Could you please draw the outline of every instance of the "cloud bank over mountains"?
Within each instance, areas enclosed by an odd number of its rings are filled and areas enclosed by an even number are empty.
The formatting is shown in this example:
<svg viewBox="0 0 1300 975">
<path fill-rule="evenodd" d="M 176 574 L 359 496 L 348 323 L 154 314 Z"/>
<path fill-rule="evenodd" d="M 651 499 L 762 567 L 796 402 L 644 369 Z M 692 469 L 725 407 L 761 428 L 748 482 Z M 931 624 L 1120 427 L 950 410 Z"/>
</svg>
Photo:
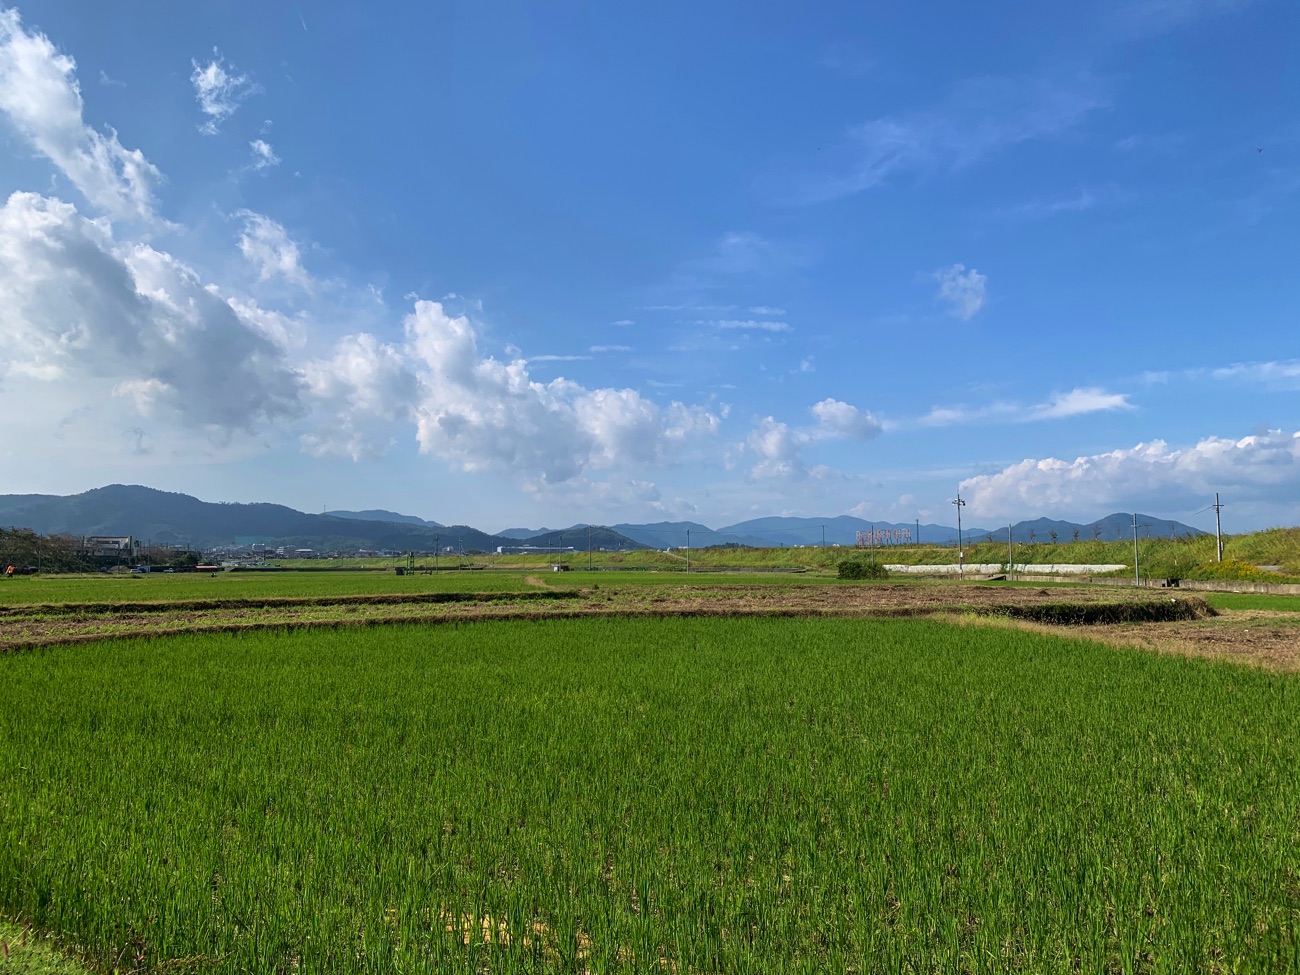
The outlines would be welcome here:
<svg viewBox="0 0 1300 975">
<path fill-rule="evenodd" d="M 961 490 L 973 509 L 1000 516 L 1015 516 L 1018 512 L 1065 513 L 1100 510 L 1118 496 L 1148 507 L 1160 506 L 1161 510 L 1184 510 L 1200 506 L 1217 491 L 1230 493 L 1238 502 L 1260 501 L 1300 492 L 1300 432 L 1274 430 L 1237 439 L 1208 437 L 1188 447 L 1173 447 L 1159 440 L 1067 461 L 1055 458 L 1027 459 L 994 474 L 971 477 L 961 482 Z"/>
</svg>

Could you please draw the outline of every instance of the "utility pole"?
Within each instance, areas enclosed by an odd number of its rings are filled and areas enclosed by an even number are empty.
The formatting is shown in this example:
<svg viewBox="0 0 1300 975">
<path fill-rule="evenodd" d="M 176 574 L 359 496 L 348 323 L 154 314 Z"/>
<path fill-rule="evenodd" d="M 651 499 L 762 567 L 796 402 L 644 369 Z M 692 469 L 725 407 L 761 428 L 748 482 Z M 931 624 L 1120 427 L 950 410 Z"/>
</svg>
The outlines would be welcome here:
<svg viewBox="0 0 1300 975">
<path fill-rule="evenodd" d="M 962 545 L 962 524 L 961 519 L 962 509 L 967 503 L 961 499 L 959 492 L 957 498 L 951 502 L 957 507 L 958 533 L 959 563 L 959 581 L 964 579 L 964 551 Z"/>
<path fill-rule="evenodd" d="M 1138 535 L 1137 513 L 1133 513 L 1133 527 L 1132 525 L 1134 552 L 1135 586 L 1140 585 L 1139 562 Z"/>
<path fill-rule="evenodd" d="M 1224 548 L 1221 527 L 1221 509 L 1223 506 L 1220 502 L 1220 496 L 1216 491 L 1214 507 L 1216 514 L 1216 541 L 1217 561 L 1222 562 Z"/>
<path fill-rule="evenodd" d="M 691 569 L 690 560 L 690 530 L 689 527 L 686 531 L 686 546 L 687 556 L 686 554 L 687 566 L 686 571 L 689 573 Z"/>
<path fill-rule="evenodd" d="M 438 562 L 440 543 L 440 533 L 435 533 L 435 550 L 434 554 L 435 562 L 435 574 L 438 570 Z"/>
<path fill-rule="evenodd" d="M 919 517 L 916 520 L 916 529 L 915 544 L 919 545 L 921 540 L 919 528 Z"/>
<path fill-rule="evenodd" d="M 1014 571 L 1013 539 L 1012 530 L 1013 526 L 1009 523 L 1008 528 L 1008 577 Z"/>
<path fill-rule="evenodd" d="M 589 550 L 589 571 L 594 570 L 594 566 L 592 550 L 593 541 L 592 540 L 592 527 L 589 523 L 588 529 L 589 539 L 588 552 Z"/>
<path fill-rule="evenodd" d="M 869 540 L 871 562 L 875 563 L 874 544 L 876 534 L 874 524 L 871 525 Z"/>
<path fill-rule="evenodd" d="M 822 534 L 821 546 L 823 549 L 826 547 L 825 536 L 825 526 L 824 523 L 821 527 L 821 536 Z"/>
</svg>

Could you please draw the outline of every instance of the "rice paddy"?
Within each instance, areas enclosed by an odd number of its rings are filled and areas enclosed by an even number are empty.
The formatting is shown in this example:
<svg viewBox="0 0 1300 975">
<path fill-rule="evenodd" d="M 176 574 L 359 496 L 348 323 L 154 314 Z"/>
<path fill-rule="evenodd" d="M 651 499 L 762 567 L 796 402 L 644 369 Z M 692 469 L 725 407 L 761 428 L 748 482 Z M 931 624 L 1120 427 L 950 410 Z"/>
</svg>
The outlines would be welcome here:
<svg viewBox="0 0 1300 975">
<path fill-rule="evenodd" d="M 1296 676 L 1160 656 L 1016 630 L 958 627 L 925 620 L 591 618 L 124 640 L 29 651 L 1 658 L 0 912 L 56 933 L 110 969 L 208 972 L 1268 972 L 1300 970 L 1300 691 Z"/>
</svg>

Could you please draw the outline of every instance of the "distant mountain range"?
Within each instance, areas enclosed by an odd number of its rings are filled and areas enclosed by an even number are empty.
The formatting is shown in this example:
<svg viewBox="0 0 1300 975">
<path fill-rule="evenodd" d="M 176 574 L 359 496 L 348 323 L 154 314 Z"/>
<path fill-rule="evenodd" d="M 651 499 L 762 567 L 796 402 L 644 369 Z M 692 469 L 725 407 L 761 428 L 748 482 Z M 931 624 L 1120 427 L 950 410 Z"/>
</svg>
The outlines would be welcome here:
<svg viewBox="0 0 1300 975">
<path fill-rule="evenodd" d="M 0 525 L 29 528 L 44 534 L 97 535 L 133 535 L 147 543 L 185 545 L 199 549 L 262 543 L 272 547 L 288 546 L 318 550 L 405 550 L 430 551 L 440 549 L 492 550 L 503 541 L 469 526 L 440 526 L 393 519 L 362 520 L 363 513 L 307 514 L 279 504 L 207 503 L 184 494 L 165 492 L 142 486 L 112 485 L 72 496 L 26 495 L 0 495 Z"/>
<path fill-rule="evenodd" d="M 876 544 L 894 544 L 904 535 L 927 544 L 956 545 L 957 528 L 934 524 L 872 522 L 846 515 L 823 518 L 770 517 L 754 519 L 717 529 L 692 521 L 598 526 L 576 525 L 560 530 L 512 528 L 493 535 L 468 526 L 447 526 L 415 516 L 377 509 L 309 514 L 276 504 L 213 503 L 141 486 L 112 485 L 72 496 L 36 495 L 0 495 L 0 526 L 30 528 L 39 532 L 79 535 L 133 535 L 147 542 L 188 545 L 204 549 L 260 543 L 318 550 L 486 551 L 525 544 L 541 548 L 606 549 L 664 548 L 724 546 L 779 547 L 856 544 L 859 532 L 877 531 Z M 1087 524 L 1045 519 L 1019 522 L 1010 528 L 1016 543 L 1057 541 L 1132 538 L 1133 515 L 1117 513 Z M 1163 537 L 1205 534 L 1200 530 L 1175 521 L 1139 514 L 1137 518 L 1140 537 Z M 1006 541 L 1008 528 L 963 527 L 964 541 Z"/>
<path fill-rule="evenodd" d="M 441 523 L 430 521 L 411 515 L 400 514 L 382 509 L 372 509 L 361 511 L 336 510 L 324 512 L 325 515 L 349 520 L 368 521 L 394 522 L 421 525 L 426 527 L 437 528 L 444 527 Z"/>
</svg>

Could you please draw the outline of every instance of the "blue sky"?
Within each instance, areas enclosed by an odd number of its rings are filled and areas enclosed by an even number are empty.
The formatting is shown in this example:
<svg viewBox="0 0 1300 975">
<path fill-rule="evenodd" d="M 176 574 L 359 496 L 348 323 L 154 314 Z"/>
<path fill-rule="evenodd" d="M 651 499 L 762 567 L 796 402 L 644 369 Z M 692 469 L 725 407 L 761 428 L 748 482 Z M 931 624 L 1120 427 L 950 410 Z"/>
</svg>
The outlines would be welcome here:
<svg viewBox="0 0 1300 975">
<path fill-rule="evenodd" d="M 120 480 L 222 500 L 272 500 L 304 509 L 382 507 L 482 527 L 691 518 L 717 526 L 769 513 L 944 521 L 958 489 L 974 525 L 1047 515 L 1083 520 L 1132 508 L 1202 524 L 1217 489 L 1233 530 L 1300 521 L 1300 7 L 1288 0 L 1138 0 L 1093 4 L 894 5 L 662 4 L 638 12 L 592 4 L 87 3 L 52 0 L 0 10 L 0 492 L 69 493 Z"/>
</svg>

